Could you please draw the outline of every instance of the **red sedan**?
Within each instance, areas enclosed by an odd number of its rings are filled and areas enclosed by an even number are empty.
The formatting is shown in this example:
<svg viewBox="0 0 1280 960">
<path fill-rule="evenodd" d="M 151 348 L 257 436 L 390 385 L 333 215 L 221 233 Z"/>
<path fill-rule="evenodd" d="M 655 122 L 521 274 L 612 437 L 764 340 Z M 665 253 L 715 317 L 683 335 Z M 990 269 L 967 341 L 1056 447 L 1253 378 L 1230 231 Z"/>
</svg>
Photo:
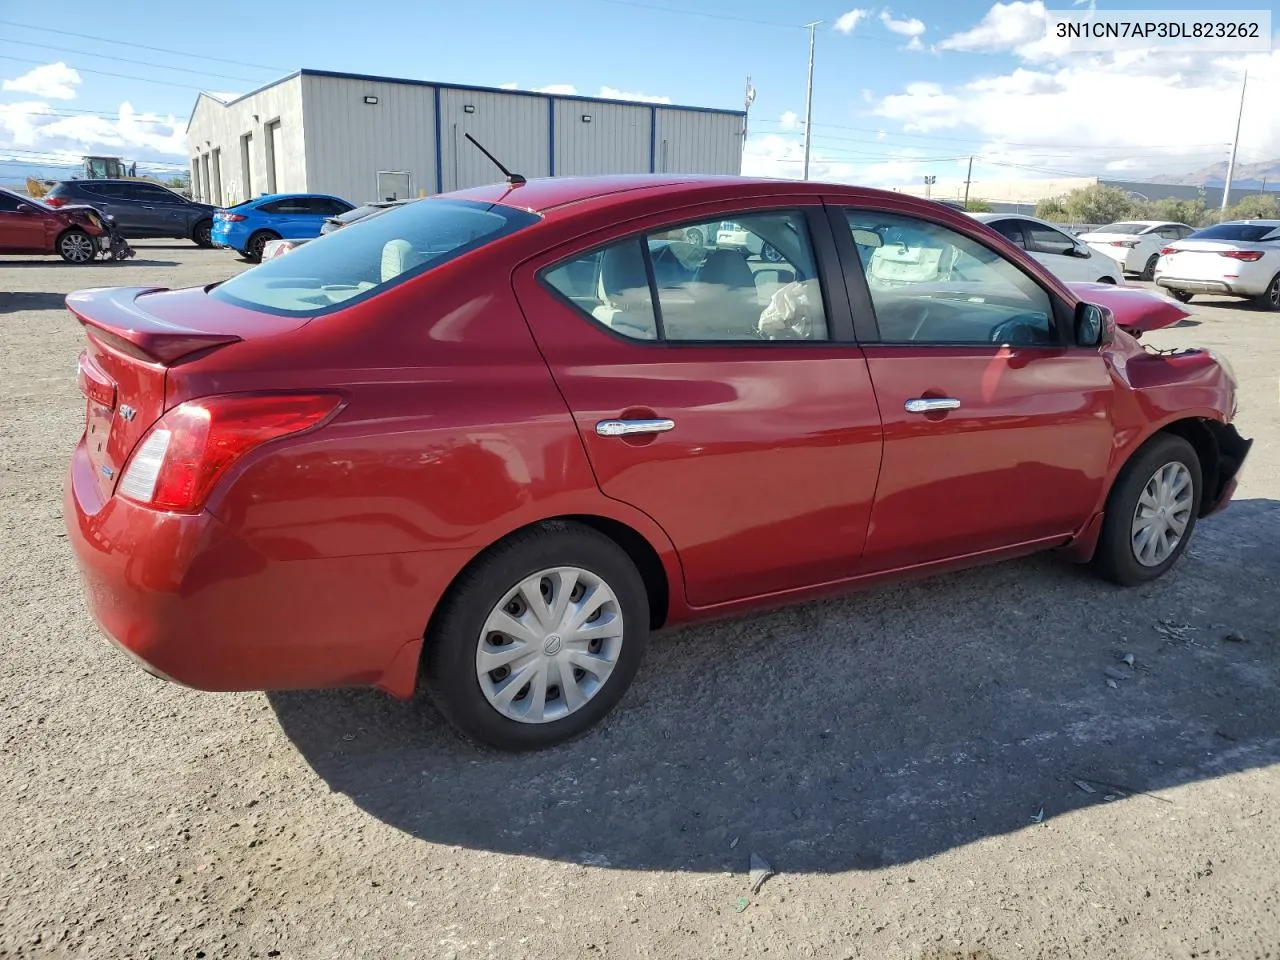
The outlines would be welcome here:
<svg viewBox="0 0 1280 960">
<path fill-rule="evenodd" d="M 59 255 L 68 263 L 81 264 L 92 262 L 109 245 L 107 228 L 99 212 L 89 206 L 65 206 L 55 209 L 29 197 L 21 196 L 6 190 L 0 190 L 0 255 Z"/>
<path fill-rule="evenodd" d="M 1228 503 L 1250 444 L 1231 426 L 1237 390 L 1229 369 L 1207 351 L 1149 352 L 1137 337 L 1188 315 L 1173 301 L 1132 288 L 1063 285 L 1026 254 L 973 219 L 935 203 L 868 189 L 735 178 L 622 177 L 548 180 L 470 190 L 413 203 L 312 242 L 211 288 L 93 290 L 67 298 L 88 334 L 79 369 L 87 420 L 65 484 L 65 514 L 93 613 L 108 636 L 154 674 L 207 691 L 371 685 L 407 698 L 421 679 L 445 715 L 470 738 L 505 749 L 540 748 L 584 732 L 611 711 L 635 675 L 652 628 L 1053 548 L 1123 585 L 1162 576 L 1182 555 L 1197 521 Z M 713 246 L 721 221 L 749 234 L 745 248 Z"/>
</svg>

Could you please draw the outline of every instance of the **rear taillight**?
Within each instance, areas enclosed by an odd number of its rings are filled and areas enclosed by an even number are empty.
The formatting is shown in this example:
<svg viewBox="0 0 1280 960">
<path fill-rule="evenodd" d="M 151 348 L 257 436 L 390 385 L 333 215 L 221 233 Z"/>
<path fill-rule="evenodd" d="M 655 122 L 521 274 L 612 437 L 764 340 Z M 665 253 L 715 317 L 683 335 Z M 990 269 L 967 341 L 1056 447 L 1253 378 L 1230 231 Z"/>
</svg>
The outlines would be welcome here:
<svg viewBox="0 0 1280 960">
<path fill-rule="evenodd" d="M 224 222 L 238 222 L 246 219 L 247 218 L 243 215 L 228 213 L 220 212 L 215 215 L 215 218 Z"/>
<path fill-rule="evenodd" d="M 1160 251 L 1160 255 L 1163 256 L 1171 255 L 1177 252 L 1175 248 L 1171 246 L 1167 247 L 1163 247 Z"/>
<path fill-rule="evenodd" d="M 56 208 L 65 205 L 68 201 L 64 198 L 49 196 L 42 198 L 42 202 L 48 206 Z"/>
<path fill-rule="evenodd" d="M 1136 240 L 1117 240 L 1113 241 L 1110 241 L 1110 245 L 1119 247 L 1130 248 L 1135 248 L 1140 242 Z"/>
<path fill-rule="evenodd" d="M 1259 251 L 1240 251 L 1231 250 L 1227 251 L 1221 251 L 1219 255 L 1239 261 L 1250 262 L 1255 262 L 1261 259 L 1264 254 Z"/>
<path fill-rule="evenodd" d="M 343 401 L 340 395 L 332 393 L 300 394 L 236 394 L 202 398 L 181 404 L 166 413 L 149 431 L 131 457 L 118 488 L 121 497 L 166 511 L 190 513 L 200 511 L 217 480 L 240 458 L 264 443 L 315 428 L 337 412 Z"/>
</svg>

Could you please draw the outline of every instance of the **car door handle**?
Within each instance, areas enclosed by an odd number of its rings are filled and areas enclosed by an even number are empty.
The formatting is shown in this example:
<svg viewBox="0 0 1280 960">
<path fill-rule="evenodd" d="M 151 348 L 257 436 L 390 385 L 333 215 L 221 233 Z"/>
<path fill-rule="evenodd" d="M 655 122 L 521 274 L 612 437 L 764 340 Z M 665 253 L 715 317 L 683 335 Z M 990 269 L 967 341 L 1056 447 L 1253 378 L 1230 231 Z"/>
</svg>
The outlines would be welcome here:
<svg viewBox="0 0 1280 960">
<path fill-rule="evenodd" d="M 662 433 L 674 429 L 675 421 L 668 419 L 635 419 L 631 420 L 604 420 L 597 423 L 596 428 L 597 434 L 602 437 L 621 437 L 634 435 Z"/>
<path fill-rule="evenodd" d="M 952 398 L 917 398 L 907 400 L 904 405 L 906 412 L 919 414 L 937 411 L 941 411 L 958 409 L 961 405 L 960 400 Z"/>
</svg>

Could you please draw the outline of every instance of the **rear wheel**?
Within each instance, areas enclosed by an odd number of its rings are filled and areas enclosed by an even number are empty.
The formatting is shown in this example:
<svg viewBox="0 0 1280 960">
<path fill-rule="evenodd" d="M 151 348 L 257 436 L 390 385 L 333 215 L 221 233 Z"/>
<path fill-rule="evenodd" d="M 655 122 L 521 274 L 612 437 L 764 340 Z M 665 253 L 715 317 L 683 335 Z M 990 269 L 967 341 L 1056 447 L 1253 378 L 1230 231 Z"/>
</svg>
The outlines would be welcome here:
<svg viewBox="0 0 1280 960">
<path fill-rule="evenodd" d="M 1255 302 L 1260 308 L 1271 310 L 1280 310 L 1280 272 L 1274 277 L 1273 277 L 1264 293 L 1255 298 Z"/>
<path fill-rule="evenodd" d="M 59 238 L 57 245 L 57 252 L 65 262 L 75 264 L 84 264 L 93 261 L 97 252 L 94 239 L 84 231 L 77 228 L 66 230 Z"/>
<path fill-rule="evenodd" d="M 1186 548 L 1196 524 L 1202 493 L 1202 470 L 1196 451 L 1186 439 L 1162 432 L 1149 440 L 1122 469 L 1108 498 L 1101 535 L 1093 561 L 1094 568 L 1102 577 L 1124 586 L 1134 586 L 1158 578 L 1176 563 Z"/>
<path fill-rule="evenodd" d="M 267 242 L 274 239 L 279 239 L 278 235 L 269 231 L 259 231 L 251 236 L 248 243 L 243 251 L 245 258 L 253 262 L 260 262 Z"/>
<path fill-rule="evenodd" d="M 1098 283 L 1110 284 L 1115 285 L 1117 281 L 1114 277 L 1108 276 L 1103 276 L 1098 279 Z"/>
<path fill-rule="evenodd" d="M 437 708 L 465 737 L 508 752 L 534 750 L 562 743 L 586 732 L 612 710 L 629 686 L 641 662 L 649 631 L 649 609 L 643 580 L 627 554 L 603 534 L 577 524 L 553 523 L 517 534 L 488 551 L 454 585 L 429 629 L 424 656 L 424 683 Z"/>
<path fill-rule="evenodd" d="M 1155 268 L 1159 258 L 1159 254 L 1154 254 L 1149 257 L 1139 277 L 1140 280 L 1149 282 L 1153 279 Z"/>
<path fill-rule="evenodd" d="M 198 247 L 205 248 L 211 248 L 213 244 L 211 236 L 212 228 L 212 220 L 207 219 L 200 221 L 195 225 L 192 236 L 192 240 Z"/>
</svg>

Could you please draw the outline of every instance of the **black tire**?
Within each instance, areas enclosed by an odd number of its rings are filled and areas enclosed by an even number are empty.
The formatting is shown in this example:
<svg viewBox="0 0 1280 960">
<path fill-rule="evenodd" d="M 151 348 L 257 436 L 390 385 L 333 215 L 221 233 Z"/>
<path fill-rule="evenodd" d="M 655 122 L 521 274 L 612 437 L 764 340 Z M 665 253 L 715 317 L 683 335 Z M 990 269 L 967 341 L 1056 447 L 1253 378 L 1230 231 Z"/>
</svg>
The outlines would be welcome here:
<svg viewBox="0 0 1280 960">
<path fill-rule="evenodd" d="M 1108 276 L 1103 276 L 1098 278 L 1097 282 L 1103 284 L 1108 284 L 1115 285 L 1117 281 L 1115 278 Z"/>
<path fill-rule="evenodd" d="M 1193 295 L 1191 292 L 1179 290 L 1169 290 L 1174 299 L 1184 304 L 1190 303 L 1192 299 Z"/>
<path fill-rule="evenodd" d="M 204 219 L 196 223 L 193 229 L 191 240 L 200 248 L 213 248 L 213 243 L 211 235 L 213 223 L 211 219 Z"/>
<path fill-rule="evenodd" d="M 1152 254 L 1149 258 L 1139 276 L 1140 280 L 1149 282 L 1153 280 L 1155 268 L 1159 258 L 1159 254 Z"/>
<path fill-rule="evenodd" d="M 1270 282 L 1265 292 L 1254 299 L 1255 305 L 1264 310 L 1280 311 L 1280 272 Z"/>
<path fill-rule="evenodd" d="M 264 249 L 267 242 L 274 239 L 279 239 L 278 235 L 270 231 L 263 231 L 255 232 L 250 238 L 243 253 L 246 260 L 256 263 L 261 261 Z"/>
<path fill-rule="evenodd" d="M 452 586 L 430 626 L 423 653 L 423 685 L 438 710 L 462 735 L 480 744 L 510 752 L 544 749 L 580 737 L 604 718 L 625 694 L 641 663 L 649 634 L 649 606 L 644 582 L 629 556 L 612 540 L 589 528 L 575 523 L 554 522 L 520 532 L 494 546 L 474 562 Z M 489 613 L 517 583 L 543 570 L 565 566 L 576 566 L 601 578 L 617 596 L 624 627 L 622 647 L 615 666 L 600 689 L 575 711 L 558 720 L 528 724 L 502 715 L 486 698 L 476 671 L 477 648 Z"/>
<path fill-rule="evenodd" d="M 71 228 L 62 233 L 58 238 L 56 248 L 59 255 L 65 262 L 77 265 L 81 265 L 93 262 L 97 255 L 98 249 L 96 240 L 86 232 L 78 228 Z"/>
<path fill-rule="evenodd" d="M 1159 433 L 1144 444 L 1121 470 L 1107 500 L 1103 525 L 1092 566 L 1099 576 L 1123 586 L 1135 586 L 1157 579 L 1173 566 L 1182 555 L 1194 532 L 1202 496 L 1202 469 L 1195 448 L 1184 438 L 1169 433 Z M 1141 564 L 1135 555 L 1132 532 L 1133 521 L 1142 493 L 1157 471 L 1174 462 L 1186 465 L 1191 477 L 1193 488 L 1190 516 L 1181 537 L 1170 555 L 1160 565 L 1148 566 Z"/>
</svg>

